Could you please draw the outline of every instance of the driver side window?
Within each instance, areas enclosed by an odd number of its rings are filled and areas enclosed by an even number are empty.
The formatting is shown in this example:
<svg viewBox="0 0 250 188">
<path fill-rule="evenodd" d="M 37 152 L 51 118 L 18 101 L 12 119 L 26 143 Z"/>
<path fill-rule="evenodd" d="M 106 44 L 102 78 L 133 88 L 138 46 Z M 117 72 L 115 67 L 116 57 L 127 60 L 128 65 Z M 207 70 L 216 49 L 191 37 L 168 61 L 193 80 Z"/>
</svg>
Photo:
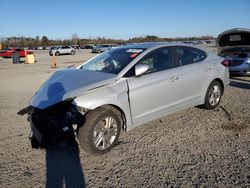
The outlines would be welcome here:
<svg viewBox="0 0 250 188">
<path fill-rule="evenodd" d="M 160 48 L 153 51 L 148 54 L 140 60 L 137 64 L 147 64 L 149 67 L 149 69 L 147 73 L 146 74 L 157 72 L 171 68 L 171 51 L 169 47 L 163 47 L 165 48 Z M 135 66 L 133 66 L 125 75 L 125 77 L 130 77 L 135 76 Z"/>
<path fill-rule="evenodd" d="M 156 50 L 152 52 L 147 55 L 137 63 L 142 64 L 146 64 L 150 67 L 148 73 L 152 73 L 157 72 L 164 70 L 169 69 L 171 64 L 171 55 L 170 48 L 159 48 L 161 49 L 156 49 Z"/>
<path fill-rule="evenodd" d="M 138 62 L 137 61 L 137 65 L 140 64 L 145 64 L 149 66 L 149 69 L 146 74 L 148 74 L 165 70 L 171 68 L 171 51 L 169 47 L 163 47 L 165 48 L 160 48 L 153 51 L 148 54 L 144 57 Z M 125 77 L 130 77 L 135 76 L 135 64 L 125 75 Z"/>
</svg>

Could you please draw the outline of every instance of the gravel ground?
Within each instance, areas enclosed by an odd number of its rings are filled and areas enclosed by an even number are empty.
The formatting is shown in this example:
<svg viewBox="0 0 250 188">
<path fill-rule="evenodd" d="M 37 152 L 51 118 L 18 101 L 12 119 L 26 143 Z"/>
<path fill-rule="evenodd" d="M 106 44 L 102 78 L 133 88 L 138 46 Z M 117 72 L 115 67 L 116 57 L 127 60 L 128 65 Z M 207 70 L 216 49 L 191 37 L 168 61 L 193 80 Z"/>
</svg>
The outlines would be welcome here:
<svg viewBox="0 0 250 188">
<path fill-rule="evenodd" d="M 128 132 L 123 132 L 116 147 L 108 154 L 98 157 L 89 156 L 75 143 L 68 145 L 64 144 L 45 150 L 31 149 L 28 138 L 30 127 L 25 117 L 16 115 L 17 111 L 26 106 L 34 93 L 41 85 L 56 69 L 49 69 L 51 58 L 46 51 L 36 51 L 37 64 L 23 64 L 15 65 L 11 64 L 11 59 L 0 59 L 0 164 L 0 187 L 8 188 L 31 187 L 138 187 L 250 187 L 250 81 L 250 77 L 235 77 L 231 79 L 231 85 L 225 93 L 221 102 L 221 107 L 211 111 L 204 110 L 194 107 L 149 123 Z M 77 64 L 93 56 L 88 50 L 83 50 L 74 56 L 63 56 L 57 57 L 59 69 L 73 64 Z"/>
</svg>

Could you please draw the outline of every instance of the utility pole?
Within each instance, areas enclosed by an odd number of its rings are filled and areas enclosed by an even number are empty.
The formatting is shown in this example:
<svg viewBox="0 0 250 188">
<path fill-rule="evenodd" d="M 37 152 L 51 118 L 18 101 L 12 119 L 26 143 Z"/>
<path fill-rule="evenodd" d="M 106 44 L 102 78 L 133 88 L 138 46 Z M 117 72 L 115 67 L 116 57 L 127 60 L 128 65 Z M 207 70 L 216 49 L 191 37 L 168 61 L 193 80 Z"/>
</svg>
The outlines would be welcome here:
<svg viewBox="0 0 250 188">
<path fill-rule="evenodd" d="M 3 47 L 2 44 L 2 39 L 0 39 L 0 49 L 1 51 Z"/>
</svg>

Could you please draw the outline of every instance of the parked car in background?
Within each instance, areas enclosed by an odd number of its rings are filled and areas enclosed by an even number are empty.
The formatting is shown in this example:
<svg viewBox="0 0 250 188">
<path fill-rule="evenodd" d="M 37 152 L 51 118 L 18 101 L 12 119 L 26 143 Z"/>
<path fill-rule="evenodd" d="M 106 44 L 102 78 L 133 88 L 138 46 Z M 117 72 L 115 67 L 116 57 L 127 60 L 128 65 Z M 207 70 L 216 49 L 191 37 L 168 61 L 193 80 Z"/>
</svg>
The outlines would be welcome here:
<svg viewBox="0 0 250 188">
<path fill-rule="evenodd" d="M 93 47 L 92 52 L 93 53 L 101 53 L 111 49 L 113 46 L 113 45 L 108 44 L 104 44 L 102 45 L 98 45 Z"/>
<path fill-rule="evenodd" d="M 231 74 L 240 75 L 250 75 L 250 29 L 234 28 L 236 29 L 232 29 L 225 31 L 218 36 L 216 42 L 218 50 L 218 54 L 228 60 L 229 64 L 229 70 Z"/>
<path fill-rule="evenodd" d="M 25 50 L 17 48 L 13 48 L 11 49 L 7 49 L 4 51 L 0 52 L 0 57 L 4 57 L 4 58 L 8 57 L 12 57 L 12 54 L 15 52 L 19 53 L 20 57 L 25 57 Z M 29 54 L 33 54 L 33 51 L 27 51 L 26 49 L 26 53 Z"/>
<path fill-rule="evenodd" d="M 84 49 L 93 49 L 94 45 L 86 45 L 85 44 Z"/>
<path fill-rule="evenodd" d="M 51 46 L 50 49 L 51 50 L 61 47 L 59 46 Z"/>
<path fill-rule="evenodd" d="M 71 45 L 71 47 L 75 49 L 79 49 L 81 47 L 78 45 Z"/>
<path fill-rule="evenodd" d="M 183 43 L 190 45 L 194 45 L 196 44 L 192 41 L 183 41 Z"/>
<path fill-rule="evenodd" d="M 72 125 L 77 125 L 77 133 L 80 144 L 84 150 L 91 154 L 100 155 L 108 152 L 116 143 L 119 137 L 121 130 L 128 130 L 163 116 L 191 107 L 200 105 L 204 108 L 209 109 L 215 109 L 219 104 L 224 91 L 229 81 L 229 74 L 227 64 L 224 59 L 211 52 L 198 48 L 192 46 L 179 43 L 145 43 L 143 44 L 128 45 L 112 49 L 93 58 L 76 68 L 72 68 L 58 71 L 51 76 L 36 93 L 31 100 L 30 105 L 19 112 L 20 116 L 28 112 L 31 128 L 33 133 L 32 140 L 33 146 L 38 147 L 52 144 L 65 137 L 65 135 L 74 135 L 74 130 Z"/>
<path fill-rule="evenodd" d="M 56 56 L 68 54 L 73 55 L 75 55 L 76 51 L 75 48 L 74 48 L 70 46 L 60 46 L 52 48 L 51 49 L 49 52 L 50 56 L 54 55 Z"/>
</svg>

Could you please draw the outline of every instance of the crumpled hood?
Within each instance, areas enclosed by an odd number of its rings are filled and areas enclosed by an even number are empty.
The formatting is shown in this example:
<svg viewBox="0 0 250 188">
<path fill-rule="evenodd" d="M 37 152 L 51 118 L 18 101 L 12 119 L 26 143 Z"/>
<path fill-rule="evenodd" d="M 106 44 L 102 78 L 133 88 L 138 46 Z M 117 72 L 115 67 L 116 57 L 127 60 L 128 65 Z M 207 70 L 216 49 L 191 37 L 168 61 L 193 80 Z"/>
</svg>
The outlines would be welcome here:
<svg viewBox="0 0 250 188">
<path fill-rule="evenodd" d="M 221 54 L 227 51 L 249 51 L 250 49 L 250 29 L 234 28 L 236 29 L 232 29 L 225 31 L 218 36 L 216 41 L 218 52 L 218 54 Z"/>
<path fill-rule="evenodd" d="M 105 73 L 101 72 L 84 70 L 80 69 L 67 69 L 58 71 L 53 74 L 41 87 L 38 91 L 32 98 L 30 105 L 40 109 L 44 109 L 57 103 L 65 100 L 71 98 L 83 95 L 87 91 L 94 88 L 99 87 L 106 85 L 115 81 L 117 76 L 113 74 Z"/>
</svg>

